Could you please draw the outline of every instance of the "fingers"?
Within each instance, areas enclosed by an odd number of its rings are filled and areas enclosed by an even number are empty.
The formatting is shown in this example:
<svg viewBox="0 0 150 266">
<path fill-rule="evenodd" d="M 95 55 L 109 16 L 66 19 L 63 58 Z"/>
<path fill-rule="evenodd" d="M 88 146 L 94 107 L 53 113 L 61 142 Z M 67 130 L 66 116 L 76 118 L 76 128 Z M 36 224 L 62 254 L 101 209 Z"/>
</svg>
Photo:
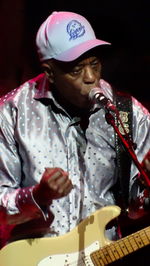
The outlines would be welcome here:
<svg viewBox="0 0 150 266">
<path fill-rule="evenodd" d="M 51 180 L 55 180 L 59 178 L 61 178 L 59 177 L 64 175 L 64 171 L 60 168 L 46 168 L 44 174 L 44 179 L 48 181 L 48 183 L 51 178 Z"/>
<path fill-rule="evenodd" d="M 49 189 L 49 194 L 54 198 L 52 199 L 59 198 L 60 198 L 64 196 L 68 195 L 68 194 L 71 190 L 73 187 L 71 180 L 69 178 L 68 173 L 64 171 L 60 168 L 46 168 L 46 169 L 43 175 L 41 183 L 45 184 Z"/>
<path fill-rule="evenodd" d="M 66 180 L 66 182 L 59 183 L 58 188 L 58 193 L 61 194 L 66 195 L 70 192 L 73 187 L 71 180 L 67 179 L 69 180 Z"/>
<path fill-rule="evenodd" d="M 144 161 L 146 169 L 149 173 L 150 171 L 150 160 L 149 159 L 145 159 L 145 163 Z"/>
<path fill-rule="evenodd" d="M 142 163 L 142 165 L 149 174 L 150 172 L 150 150 L 146 155 Z"/>
</svg>

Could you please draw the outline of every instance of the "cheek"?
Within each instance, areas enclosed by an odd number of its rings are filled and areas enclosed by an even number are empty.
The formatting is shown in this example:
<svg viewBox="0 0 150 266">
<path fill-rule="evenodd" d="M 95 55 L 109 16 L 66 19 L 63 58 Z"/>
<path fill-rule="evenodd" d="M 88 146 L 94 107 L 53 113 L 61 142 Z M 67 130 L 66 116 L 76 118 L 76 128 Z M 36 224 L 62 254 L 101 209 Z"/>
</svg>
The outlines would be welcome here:
<svg viewBox="0 0 150 266">
<path fill-rule="evenodd" d="M 67 95 L 68 95 L 68 96 L 73 94 L 75 95 L 79 93 L 81 87 L 81 83 L 79 79 L 74 79 L 70 78 L 67 76 L 60 77 L 59 75 L 59 78 L 55 80 L 55 83 L 54 83 L 56 87 L 60 94 Z"/>
<path fill-rule="evenodd" d="M 60 79 L 59 81 L 55 83 L 56 88 L 60 96 L 66 99 L 66 100 L 70 100 L 74 94 L 74 87 L 68 82 L 63 81 L 65 80 Z"/>
</svg>

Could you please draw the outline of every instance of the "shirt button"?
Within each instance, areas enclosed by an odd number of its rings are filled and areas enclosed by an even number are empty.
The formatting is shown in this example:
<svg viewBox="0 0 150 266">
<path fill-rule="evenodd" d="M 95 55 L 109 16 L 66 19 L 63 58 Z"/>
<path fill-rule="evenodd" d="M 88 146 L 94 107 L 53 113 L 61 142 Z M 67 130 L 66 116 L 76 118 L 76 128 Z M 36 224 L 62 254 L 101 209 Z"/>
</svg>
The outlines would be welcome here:
<svg viewBox="0 0 150 266">
<path fill-rule="evenodd" d="M 72 220 L 73 218 L 73 220 L 77 220 L 77 216 L 73 216 Z"/>
</svg>

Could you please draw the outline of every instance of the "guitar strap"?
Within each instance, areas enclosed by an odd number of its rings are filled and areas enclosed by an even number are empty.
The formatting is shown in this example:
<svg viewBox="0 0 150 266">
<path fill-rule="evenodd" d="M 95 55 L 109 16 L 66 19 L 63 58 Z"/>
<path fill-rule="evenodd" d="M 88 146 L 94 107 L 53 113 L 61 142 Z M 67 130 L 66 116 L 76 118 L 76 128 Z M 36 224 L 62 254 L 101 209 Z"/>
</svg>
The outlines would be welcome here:
<svg viewBox="0 0 150 266">
<path fill-rule="evenodd" d="M 114 188 L 115 197 L 117 201 L 117 203 L 122 209 L 124 211 L 128 208 L 129 194 L 129 184 L 131 165 L 131 159 L 129 155 L 123 146 L 119 137 L 117 133 L 115 133 L 115 142 L 117 166 L 117 183 Z M 114 95 L 114 104 L 116 105 L 118 112 L 119 110 L 119 115 L 126 130 L 127 134 L 130 138 L 132 141 L 132 101 L 131 96 L 130 96 L 126 94 L 115 92 Z M 116 115 L 115 118 L 115 122 L 120 132 L 126 140 L 126 137 L 119 122 Z"/>
</svg>

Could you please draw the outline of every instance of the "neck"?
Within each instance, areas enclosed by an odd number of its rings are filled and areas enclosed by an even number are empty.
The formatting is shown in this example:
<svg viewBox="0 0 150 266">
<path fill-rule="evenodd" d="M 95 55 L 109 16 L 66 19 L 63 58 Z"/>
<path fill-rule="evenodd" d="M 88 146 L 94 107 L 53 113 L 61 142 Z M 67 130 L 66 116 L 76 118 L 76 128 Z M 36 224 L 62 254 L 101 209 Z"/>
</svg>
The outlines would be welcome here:
<svg viewBox="0 0 150 266">
<path fill-rule="evenodd" d="M 54 89 L 53 92 L 53 94 L 58 103 L 62 106 L 64 110 L 66 110 L 67 113 L 72 117 L 88 117 L 90 112 L 90 108 L 89 107 L 87 108 L 81 108 L 72 104 L 65 99 L 59 94 L 58 94 L 56 89 Z"/>
</svg>

